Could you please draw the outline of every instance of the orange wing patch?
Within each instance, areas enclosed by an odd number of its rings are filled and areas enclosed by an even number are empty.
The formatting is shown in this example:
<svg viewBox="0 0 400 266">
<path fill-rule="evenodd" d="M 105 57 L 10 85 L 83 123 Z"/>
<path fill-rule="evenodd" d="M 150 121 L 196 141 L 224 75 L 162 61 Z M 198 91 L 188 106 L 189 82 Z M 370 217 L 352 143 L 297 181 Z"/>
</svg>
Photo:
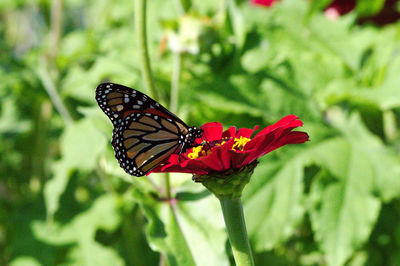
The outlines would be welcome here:
<svg viewBox="0 0 400 266">
<path fill-rule="evenodd" d="M 140 144 L 135 146 L 127 151 L 127 155 L 130 159 L 134 158 L 137 153 L 138 153 L 143 149 L 151 145 L 147 143 L 140 143 Z"/>
<path fill-rule="evenodd" d="M 167 131 L 161 130 L 155 133 L 148 134 L 144 136 L 143 137 L 144 140 L 156 141 L 171 140 L 177 140 L 178 138 L 179 137 L 175 134 L 169 132 Z"/>
<path fill-rule="evenodd" d="M 156 128 L 155 128 L 151 126 L 145 125 L 141 123 L 137 122 L 132 122 L 129 126 L 130 129 L 133 129 L 145 131 L 156 131 Z"/>
<path fill-rule="evenodd" d="M 169 149 L 171 149 L 169 152 L 165 153 L 167 154 L 171 154 L 173 150 L 171 148 L 175 146 L 178 143 L 175 141 L 173 142 L 171 142 L 157 145 L 147 151 L 140 154 L 135 160 L 137 166 L 140 167 L 152 158 L 162 152 Z M 163 156 L 158 157 L 160 158 L 154 159 L 157 160 L 162 159 L 166 157 Z M 155 161 L 152 161 L 148 164 L 152 164 L 150 163 Z M 141 169 L 145 171 L 147 170 Z"/>
<path fill-rule="evenodd" d="M 177 134 L 179 133 L 178 130 L 177 126 L 176 126 L 172 123 L 164 119 L 161 119 L 161 124 L 167 129 L 171 131 L 176 133 Z"/>
<path fill-rule="evenodd" d="M 123 133 L 123 137 L 126 139 L 127 138 L 140 136 L 144 134 L 145 134 L 145 132 L 134 130 L 125 130 Z"/>
</svg>

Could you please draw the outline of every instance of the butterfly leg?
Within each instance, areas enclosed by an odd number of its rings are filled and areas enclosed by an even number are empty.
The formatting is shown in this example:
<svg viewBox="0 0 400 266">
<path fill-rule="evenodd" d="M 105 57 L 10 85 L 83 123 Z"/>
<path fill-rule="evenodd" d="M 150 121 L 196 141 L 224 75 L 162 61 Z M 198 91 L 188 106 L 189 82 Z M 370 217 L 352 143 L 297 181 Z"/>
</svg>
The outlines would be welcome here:
<svg viewBox="0 0 400 266">
<path fill-rule="evenodd" d="M 180 162 L 180 158 L 181 154 L 184 152 L 185 144 L 187 143 L 183 143 L 179 152 L 178 159 L 179 164 Z"/>
<path fill-rule="evenodd" d="M 205 141 L 205 143 L 206 143 L 209 150 L 211 150 L 212 147 L 211 146 L 209 143 L 210 142 Z"/>
<path fill-rule="evenodd" d="M 204 140 L 203 136 L 202 138 L 202 143 L 201 144 L 202 146 L 207 145 L 208 150 L 212 150 L 210 149 L 212 148 L 208 141 Z"/>
</svg>

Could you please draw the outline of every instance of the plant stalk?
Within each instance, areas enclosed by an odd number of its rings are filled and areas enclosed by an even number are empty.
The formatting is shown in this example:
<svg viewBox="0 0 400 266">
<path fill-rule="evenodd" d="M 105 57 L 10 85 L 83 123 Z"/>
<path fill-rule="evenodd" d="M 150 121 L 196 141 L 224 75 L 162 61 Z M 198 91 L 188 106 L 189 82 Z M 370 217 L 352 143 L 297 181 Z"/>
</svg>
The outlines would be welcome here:
<svg viewBox="0 0 400 266">
<path fill-rule="evenodd" d="M 41 58 L 39 64 L 38 69 L 36 70 L 40 80 L 41 80 L 42 84 L 49 96 L 51 101 L 65 122 L 66 124 L 70 124 L 73 120 L 70 114 L 61 99 L 59 95 L 55 85 L 52 79 L 48 70 L 47 61 L 45 58 Z"/>
<path fill-rule="evenodd" d="M 168 173 L 165 173 L 165 195 L 168 200 L 170 200 L 172 198 L 171 191 L 170 177 L 170 173 L 166 172 Z"/>
<path fill-rule="evenodd" d="M 147 0 L 135 0 L 135 22 L 136 36 L 137 40 L 140 59 L 142 76 L 148 93 L 150 97 L 154 98 L 155 100 L 159 100 L 159 99 L 152 74 L 147 42 L 146 19 L 146 6 Z"/>
<path fill-rule="evenodd" d="M 53 0 L 51 3 L 51 18 L 50 39 L 50 45 L 49 54 L 52 59 L 56 58 L 58 53 L 61 34 L 62 8 L 62 0 Z"/>
<path fill-rule="evenodd" d="M 396 140 L 397 134 L 397 126 L 395 112 L 394 114 L 393 110 L 385 110 L 383 113 L 383 129 L 385 138 L 388 143 L 392 143 Z"/>
<path fill-rule="evenodd" d="M 179 86 L 181 74 L 182 61 L 182 57 L 181 53 L 177 52 L 173 52 L 173 65 L 171 81 L 171 85 L 170 108 L 171 112 L 176 113 L 178 108 L 179 92 Z"/>
<path fill-rule="evenodd" d="M 150 97 L 151 97 L 157 101 L 159 100 L 159 96 L 156 89 L 154 79 L 152 73 L 147 40 L 146 13 L 146 8 L 147 0 L 135 0 L 135 24 L 136 36 L 138 44 L 138 50 L 140 58 L 142 75 L 146 89 Z M 168 173 L 165 176 L 165 185 L 166 197 L 170 200 L 171 196 L 170 177 Z"/>
<path fill-rule="evenodd" d="M 241 200 L 240 198 L 232 198 L 223 197 L 219 198 L 228 234 L 233 253 L 234 259 L 237 266 L 254 266 L 254 261 L 247 233 L 243 211 Z"/>
</svg>

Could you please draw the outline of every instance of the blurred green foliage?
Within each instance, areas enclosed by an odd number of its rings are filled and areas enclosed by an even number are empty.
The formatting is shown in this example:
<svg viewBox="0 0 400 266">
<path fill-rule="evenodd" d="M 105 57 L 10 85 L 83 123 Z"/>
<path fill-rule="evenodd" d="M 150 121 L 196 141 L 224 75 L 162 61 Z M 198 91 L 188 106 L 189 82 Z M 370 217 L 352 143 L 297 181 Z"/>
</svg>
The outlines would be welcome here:
<svg viewBox="0 0 400 266">
<path fill-rule="evenodd" d="M 226 126 L 252 127 L 256 124 L 266 126 L 289 114 L 296 114 L 302 119 L 311 139 L 307 144 L 283 148 L 263 157 L 243 195 L 246 220 L 257 265 L 400 265 L 400 137 L 398 126 L 400 115 L 400 23 L 378 28 L 370 24 L 357 25 L 357 14 L 377 12 L 383 1 L 360 1 L 356 11 L 333 21 L 327 19 L 321 10 L 329 1 L 318 3 L 299 0 L 284 0 L 269 8 L 254 6 L 246 1 L 168 1 L 148 1 L 148 36 L 152 65 L 161 102 L 168 106 L 172 76 L 177 52 L 182 57 L 177 114 L 191 126 L 219 120 Z M 162 199 L 164 187 L 162 175 L 152 174 L 147 179 L 127 176 L 119 167 L 109 144 L 112 130 L 111 124 L 95 103 L 94 89 L 100 82 L 108 80 L 143 90 L 134 29 L 134 1 L 20 0 L 2 0 L 0 6 L 0 263 L 6 265 L 226 265 L 232 261 L 218 201 L 187 175 L 170 174 L 176 203 L 170 204 Z"/>
</svg>

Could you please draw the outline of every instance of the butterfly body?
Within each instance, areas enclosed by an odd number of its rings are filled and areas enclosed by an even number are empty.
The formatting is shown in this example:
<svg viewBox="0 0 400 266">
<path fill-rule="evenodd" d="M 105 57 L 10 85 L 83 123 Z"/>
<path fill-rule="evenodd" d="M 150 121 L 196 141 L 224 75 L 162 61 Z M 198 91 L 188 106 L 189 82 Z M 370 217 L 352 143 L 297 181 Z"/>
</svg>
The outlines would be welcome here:
<svg viewBox="0 0 400 266">
<path fill-rule="evenodd" d="M 136 176 L 143 176 L 162 163 L 172 154 L 177 152 L 181 153 L 192 147 L 195 142 L 195 139 L 200 137 L 203 131 L 195 127 L 189 127 L 180 119 L 160 104 L 146 95 L 131 88 L 116 84 L 110 83 L 102 83 L 96 89 L 96 99 L 100 107 L 110 119 L 114 126 L 112 141 L 112 145 L 114 149 L 115 155 L 121 167 L 129 174 Z"/>
</svg>

